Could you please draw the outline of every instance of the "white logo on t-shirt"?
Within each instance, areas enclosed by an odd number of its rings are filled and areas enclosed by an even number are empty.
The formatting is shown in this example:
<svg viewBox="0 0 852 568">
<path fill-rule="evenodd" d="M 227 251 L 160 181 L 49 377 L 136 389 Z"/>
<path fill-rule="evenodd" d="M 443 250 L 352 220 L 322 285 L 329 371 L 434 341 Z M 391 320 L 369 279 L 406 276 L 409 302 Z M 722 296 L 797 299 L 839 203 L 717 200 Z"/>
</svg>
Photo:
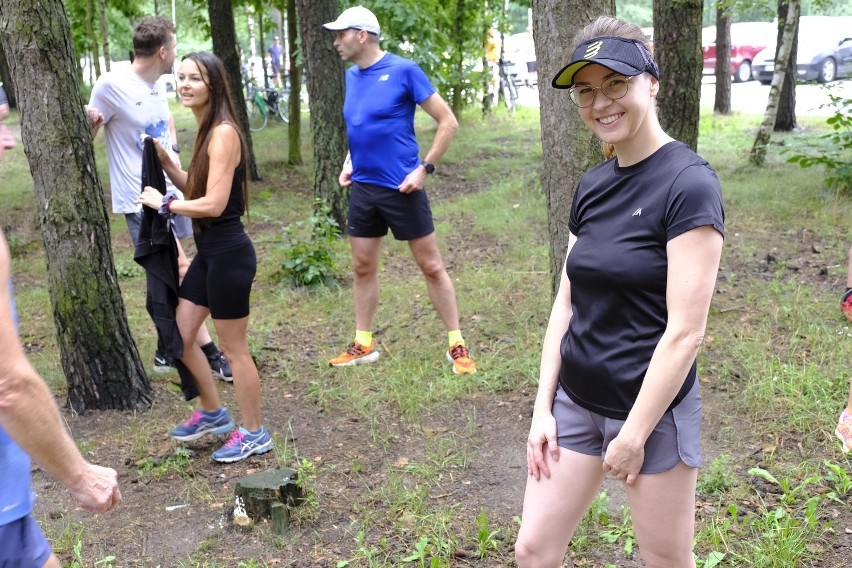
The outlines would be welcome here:
<svg viewBox="0 0 852 568">
<path fill-rule="evenodd" d="M 632 216 L 641 216 L 642 210 L 641 206 L 640 208 L 639 208 L 633 212 Z"/>
<path fill-rule="evenodd" d="M 381 78 L 377 79 L 381 82 L 384 81 L 387 81 L 389 78 L 389 74 L 385 74 L 379 77 Z"/>
</svg>

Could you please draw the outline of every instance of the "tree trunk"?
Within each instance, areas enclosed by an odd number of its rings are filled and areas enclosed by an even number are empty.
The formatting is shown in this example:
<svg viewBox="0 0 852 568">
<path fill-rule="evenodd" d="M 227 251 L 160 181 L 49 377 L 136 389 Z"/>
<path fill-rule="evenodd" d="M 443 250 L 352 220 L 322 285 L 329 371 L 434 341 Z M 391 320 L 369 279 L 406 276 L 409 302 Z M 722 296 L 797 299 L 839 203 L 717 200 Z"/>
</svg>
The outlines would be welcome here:
<svg viewBox="0 0 852 568">
<path fill-rule="evenodd" d="M 795 16 L 794 33 L 782 88 L 780 94 L 774 128 L 775 132 L 788 132 L 794 130 L 797 126 L 795 110 L 796 100 L 796 62 L 797 56 L 799 17 Z M 781 0 L 778 5 L 778 14 L 779 30 L 776 45 L 781 46 L 781 33 L 788 16 L 789 10 L 787 0 Z"/>
<path fill-rule="evenodd" d="M 302 59 L 298 44 L 298 19 L 295 0 L 287 0 L 287 6 L 286 10 L 287 18 L 289 70 L 289 82 L 290 86 L 289 101 L 288 146 L 288 165 L 292 166 L 301 165 L 303 161 L 301 150 L 301 103 Z"/>
<path fill-rule="evenodd" d="M 654 0 L 653 5 L 655 55 L 661 67 L 660 91 L 657 96 L 661 126 L 669 135 L 686 144 L 693 150 L 697 149 L 701 83 L 703 70 L 701 43 L 702 0 L 681 0 L 674 2 L 667 0 Z"/>
<path fill-rule="evenodd" d="M 310 104 L 310 119 L 313 156 L 314 184 L 314 196 L 325 201 L 329 206 L 331 215 L 343 228 L 347 217 L 348 194 L 341 190 L 338 181 L 340 171 L 348 149 L 348 144 L 342 112 L 345 90 L 343 63 L 333 46 L 333 33 L 323 29 L 322 24 L 335 20 L 339 12 L 337 0 L 296 0 L 296 4 L 308 79 L 308 92 Z"/>
<path fill-rule="evenodd" d="M 105 62 L 105 68 L 108 73 L 110 71 L 111 59 L 109 45 L 109 36 L 106 13 L 107 8 L 106 5 L 106 0 L 98 0 L 99 24 L 99 28 L 102 41 L 102 51 Z"/>
<path fill-rule="evenodd" d="M 68 401 L 74 411 L 81 413 L 89 409 L 145 409 L 151 405 L 150 384 L 130 333 L 111 253 L 109 225 L 101 185 L 96 168 L 91 134 L 74 72 L 74 56 L 67 18 L 61 0 L 20 0 L 0 3 L 0 39 L 16 80 L 23 144 L 32 175 L 46 259 L 48 283 L 62 365 L 68 384 Z"/>
<path fill-rule="evenodd" d="M 762 123 L 758 131 L 750 156 L 750 162 L 757 166 L 763 165 L 773 126 L 776 119 L 781 88 L 786 79 L 786 71 L 795 34 L 795 30 L 799 15 L 799 5 L 798 0 L 790 0 L 787 13 L 787 17 L 779 43 L 775 64 L 775 69 L 770 87 L 766 112 Z"/>
<path fill-rule="evenodd" d="M 238 120 L 240 121 L 248 149 L 249 154 L 247 162 L 249 179 L 256 181 L 260 179 L 255 158 L 247 113 L 247 107 L 244 95 L 240 65 L 232 6 L 230 0 L 208 0 L 208 9 L 214 53 L 221 59 L 227 72 Z"/>
<path fill-rule="evenodd" d="M 455 5 L 455 15 L 453 23 L 452 41 L 456 44 L 453 50 L 454 66 L 454 76 L 451 94 L 450 106 L 455 116 L 460 117 L 463 104 L 463 95 L 464 85 L 463 81 L 464 73 L 464 60 L 467 55 L 465 48 L 465 35 L 464 22 L 466 6 L 465 0 L 456 0 Z"/>
<path fill-rule="evenodd" d="M 715 90 L 714 113 L 725 115 L 731 115 L 731 87 L 732 79 L 730 54 L 731 50 L 730 17 L 730 8 L 720 1 L 717 5 L 716 34 L 715 49 L 716 53 L 715 72 L 716 85 Z"/>
<path fill-rule="evenodd" d="M 95 0 L 87 0 L 86 7 L 85 29 L 86 27 L 87 40 L 92 57 L 95 73 L 95 77 L 99 77 L 101 74 L 100 59 L 96 36 L 93 23 L 95 16 L 96 9 L 95 6 Z"/>
<path fill-rule="evenodd" d="M 573 36 L 577 31 L 600 15 L 615 14 L 615 0 L 532 0 L 533 33 L 538 61 L 541 134 L 544 166 L 540 173 L 542 189 L 547 197 L 548 227 L 550 250 L 551 291 L 554 296 L 560 279 L 569 237 L 568 222 L 573 194 L 582 175 L 591 167 L 601 162 L 602 158 L 599 141 L 586 129 L 575 106 L 570 100 L 567 91 L 550 88 L 550 79 L 569 61 Z"/>
</svg>

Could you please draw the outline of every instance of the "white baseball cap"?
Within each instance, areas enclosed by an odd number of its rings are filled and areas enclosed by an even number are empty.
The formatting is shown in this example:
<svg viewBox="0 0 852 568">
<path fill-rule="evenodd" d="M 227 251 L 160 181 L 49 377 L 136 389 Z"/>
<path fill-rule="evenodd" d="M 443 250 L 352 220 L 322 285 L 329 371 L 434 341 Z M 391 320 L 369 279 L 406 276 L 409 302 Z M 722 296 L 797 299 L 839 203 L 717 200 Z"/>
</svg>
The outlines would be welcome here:
<svg viewBox="0 0 852 568">
<path fill-rule="evenodd" d="M 362 29 L 374 35 L 380 35 L 380 27 L 376 16 L 369 10 L 361 6 L 356 6 L 344 10 L 334 22 L 330 22 L 323 25 L 324 28 L 333 31 L 338 31 L 348 29 Z"/>
</svg>

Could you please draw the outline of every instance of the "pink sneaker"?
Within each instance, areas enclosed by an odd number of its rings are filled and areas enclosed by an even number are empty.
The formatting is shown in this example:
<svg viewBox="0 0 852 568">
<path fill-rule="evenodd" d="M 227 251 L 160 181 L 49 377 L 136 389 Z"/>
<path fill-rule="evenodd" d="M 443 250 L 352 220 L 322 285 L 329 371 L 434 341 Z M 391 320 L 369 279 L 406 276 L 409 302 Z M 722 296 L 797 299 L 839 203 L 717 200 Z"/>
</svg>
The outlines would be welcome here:
<svg viewBox="0 0 852 568">
<path fill-rule="evenodd" d="M 835 432 L 842 444 L 842 449 L 844 453 L 849 453 L 852 449 L 852 413 L 848 413 L 844 411 L 840 417 Z"/>
</svg>

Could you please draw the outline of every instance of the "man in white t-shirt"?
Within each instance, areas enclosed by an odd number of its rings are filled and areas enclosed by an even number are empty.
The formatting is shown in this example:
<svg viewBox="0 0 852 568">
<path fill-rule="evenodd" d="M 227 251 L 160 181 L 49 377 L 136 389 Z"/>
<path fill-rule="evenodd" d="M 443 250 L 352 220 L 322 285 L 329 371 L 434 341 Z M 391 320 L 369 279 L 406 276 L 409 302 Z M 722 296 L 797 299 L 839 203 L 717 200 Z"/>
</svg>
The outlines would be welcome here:
<svg viewBox="0 0 852 568">
<path fill-rule="evenodd" d="M 141 190 L 143 136 L 147 135 L 159 140 L 163 147 L 172 149 L 174 161 L 179 162 L 174 124 L 165 89 L 158 81 L 161 75 L 172 70 L 176 57 L 176 41 L 175 28 L 171 21 L 157 16 L 141 18 L 133 32 L 134 60 L 129 68 L 101 75 L 94 85 L 89 102 L 85 109 L 91 124 L 93 137 L 104 126 L 109 164 L 113 212 L 125 216 L 132 241 L 136 246 L 141 224 L 142 206 L 136 203 Z M 205 325 L 199 329 L 197 341 L 207 355 L 213 374 L 226 381 L 232 381 L 230 364 L 212 340 Z M 181 278 L 190 265 L 179 239 L 192 235 L 191 219 L 176 215 L 174 222 L 179 257 L 178 261 Z M 173 364 L 164 354 L 159 340 L 153 370 L 160 372 L 168 371 Z M 168 188 L 181 194 L 166 177 Z"/>
</svg>

